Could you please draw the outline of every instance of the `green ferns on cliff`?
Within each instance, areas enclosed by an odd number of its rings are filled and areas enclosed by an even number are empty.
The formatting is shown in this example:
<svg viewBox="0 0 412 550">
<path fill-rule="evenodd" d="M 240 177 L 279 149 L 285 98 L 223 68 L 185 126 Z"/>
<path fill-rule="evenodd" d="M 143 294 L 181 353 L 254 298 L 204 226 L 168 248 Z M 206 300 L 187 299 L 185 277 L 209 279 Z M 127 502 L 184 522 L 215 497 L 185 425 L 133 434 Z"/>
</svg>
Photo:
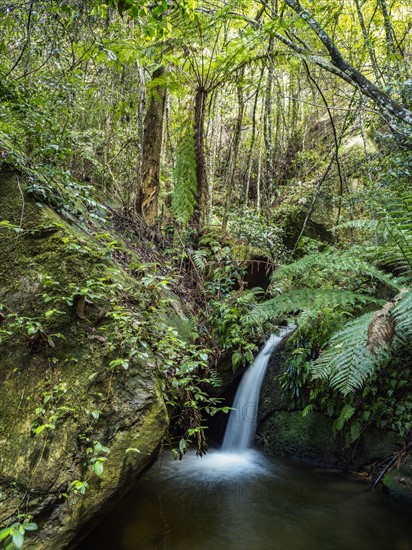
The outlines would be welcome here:
<svg viewBox="0 0 412 550">
<path fill-rule="evenodd" d="M 367 379 L 389 361 L 391 356 L 406 345 L 412 326 L 412 313 L 410 293 L 402 291 L 395 303 L 387 303 L 379 296 L 386 287 L 386 294 L 400 290 L 405 280 L 386 273 L 359 256 L 360 250 L 337 251 L 330 249 L 322 253 L 311 254 L 278 269 L 271 278 L 271 292 L 276 293 L 274 297 L 256 306 L 245 319 L 245 323 L 260 323 L 274 317 L 279 319 L 293 315 L 298 317 L 298 331 L 305 332 L 312 340 L 318 336 L 311 334 L 311 327 L 317 326 L 315 319 L 325 327 L 324 342 L 318 340 L 318 349 L 311 357 L 315 359 L 311 371 L 313 380 L 322 379 L 327 380 L 333 388 L 346 395 L 362 388 Z M 336 324 L 336 313 L 340 313 L 340 326 Z M 381 310 L 376 310 L 377 305 L 383 306 Z M 307 287 L 299 288 L 304 283 Z"/>
</svg>

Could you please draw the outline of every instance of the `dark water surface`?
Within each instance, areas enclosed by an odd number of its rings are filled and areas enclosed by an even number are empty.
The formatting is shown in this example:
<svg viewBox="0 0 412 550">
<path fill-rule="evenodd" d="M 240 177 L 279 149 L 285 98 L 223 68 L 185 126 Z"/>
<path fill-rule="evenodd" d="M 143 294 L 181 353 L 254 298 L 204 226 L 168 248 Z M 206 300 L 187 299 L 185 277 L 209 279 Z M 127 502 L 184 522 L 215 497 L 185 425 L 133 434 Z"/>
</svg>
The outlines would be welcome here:
<svg viewBox="0 0 412 550">
<path fill-rule="evenodd" d="M 201 459 L 192 454 L 177 462 L 168 455 L 162 457 L 78 548 L 84 550 L 301 550 L 412 550 L 412 507 L 398 502 L 379 492 L 371 492 L 369 483 L 363 479 L 324 470 L 291 461 L 269 460 L 256 451 L 247 451 L 239 454 L 214 451 Z"/>
</svg>

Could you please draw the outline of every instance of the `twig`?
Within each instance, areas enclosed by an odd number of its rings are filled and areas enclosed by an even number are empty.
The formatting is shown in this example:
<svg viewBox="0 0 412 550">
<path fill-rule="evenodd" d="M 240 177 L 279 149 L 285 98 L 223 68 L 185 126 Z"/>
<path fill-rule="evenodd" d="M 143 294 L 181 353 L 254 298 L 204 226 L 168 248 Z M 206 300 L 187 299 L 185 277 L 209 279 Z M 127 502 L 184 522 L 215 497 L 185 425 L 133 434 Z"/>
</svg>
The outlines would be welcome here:
<svg viewBox="0 0 412 550">
<path fill-rule="evenodd" d="M 398 457 L 394 456 L 393 457 L 390 461 L 381 472 L 375 481 L 371 489 L 373 492 L 381 480 L 388 471 L 396 461 Z"/>
</svg>

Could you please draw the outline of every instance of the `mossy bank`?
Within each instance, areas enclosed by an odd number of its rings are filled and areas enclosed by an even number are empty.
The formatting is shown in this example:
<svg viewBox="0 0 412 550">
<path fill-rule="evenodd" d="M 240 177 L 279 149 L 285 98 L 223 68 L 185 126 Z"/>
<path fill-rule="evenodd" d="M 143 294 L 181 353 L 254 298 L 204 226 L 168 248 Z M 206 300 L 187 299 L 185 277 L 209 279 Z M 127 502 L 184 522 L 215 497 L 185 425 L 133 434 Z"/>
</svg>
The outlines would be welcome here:
<svg viewBox="0 0 412 550">
<path fill-rule="evenodd" d="M 258 415 L 257 442 L 264 452 L 271 456 L 289 456 L 322 466 L 348 471 L 368 471 L 375 481 L 379 476 L 383 483 L 384 489 L 393 496 L 407 500 L 412 500 L 412 486 L 411 461 L 403 451 L 402 438 L 391 430 L 383 430 L 373 426 L 368 426 L 357 440 L 349 444 L 344 432 L 336 429 L 336 417 L 328 416 L 324 411 L 305 409 L 309 399 L 309 388 L 302 387 L 300 399 L 292 399 L 282 384 L 291 356 L 285 341 L 271 357 L 261 392 Z M 402 461 L 402 467 L 397 468 Z"/>
<path fill-rule="evenodd" d="M 24 179 L 13 172 L 3 170 L 0 174 L 0 208 L 2 223 L 0 230 L 0 446 L 0 526 L 5 527 L 20 514 L 29 514 L 38 525 L 38 530 L 26 535 L 26 547 L 57 550 L 72 546 L 77 535 L 112 503 L 155 459 L 169 422 L 159 372 L 162 357 L 157 346 L 166 330 L 164 320 L 176 317 L 181 310 L 178 299 L 166 286 L 153 288 L 141 282 L 142 272 L 135 278 L 114 262 L 107 246 L 107 234 L 102 238 L 64 220 L 51 209 L 27 196 Z"/>
</svg>

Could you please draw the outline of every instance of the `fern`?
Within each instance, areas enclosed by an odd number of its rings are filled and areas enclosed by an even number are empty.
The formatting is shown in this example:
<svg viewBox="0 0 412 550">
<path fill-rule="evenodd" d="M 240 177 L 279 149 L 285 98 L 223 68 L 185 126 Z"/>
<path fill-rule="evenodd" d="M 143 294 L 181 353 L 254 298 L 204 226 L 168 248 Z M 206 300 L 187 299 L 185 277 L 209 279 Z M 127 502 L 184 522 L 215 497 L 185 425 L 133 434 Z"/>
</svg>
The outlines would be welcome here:
<svg viewBox="0 0 412 550">
<path fill-rule="evenodd" d="M 281 282 L 285 280 L 300 277 L 307 279 L 311 271 L 314 272 L 325 272 L 322 276 L 326 279 L 328 275 L 335 275 L 344 274 L 349 272 L 355 276 L 373 279 L 383 284 L 392 289 L 399 290 L 401 286 L 399 280 L 389 274 L 385 273 L 361 257 L 358 250 L 350 250 L 343 252 L 337 251 L 332 249 L 320 254 L 310 254 L 288 265 L 284 265 L 276 270 L 271 277 L 272 284 Z"/>
<path fill-rule="evenodd" d="M 392 311 L 392 316 L 395 321 L 395 329 L 398 337 L 405 338 L 412 338 L 412 291 L 409 289 L 400 294 L 404 296 L 402 297 Z"/>
<path fill-rule="evenodd" d="M 192 216 L 195 205 L 195 199 L 197 188 L 195 150 L 193 133 L 190 128 L 184 134 L 178 148 L 176 161 L 173 172 L 174 188 L 172 203 L 172 210 L 175 217 L 179 223 L 186 224 Z"/>
<path fill-rule="evenodd" d="M 324 307 L 328 307 L 346 309 L 353 309 L 359 306 L 371 303 L 376 304 L 382 303 L 382 300 L 363 294 L 347 290 L 335 289 L 324 289 L 316 290 L 304 288 L 285 293 L 255 306 L 251 312 L 244 318 L 244 322 L 248 324 L 256 323 L 259 324 L 271 319 L 302 312 L 307 312 L 317 311 Z"/>
<path fill-rule="evenodd" d="M 199 271 L 203 272 L 206 268 L 207 264 L 208 255 L 206 251 L 202 249 L 198 250 L 193 250 L 192 255 L 193 261 Z"/>
<path fill-rule="evenodd" d="M 370 312 L 346 324 L 344 328 L 338 332 L 331 338 L 328 348 L 322 352 L 319 358 L 312 363 L 312 379 L 327 379 L 332 387 L 345 395 L 360 389 L 368 378 L 378 369 L 386 363 L 396 352 L 405 348 L 412 335 L 412 292 L 406 289 L 394 302 L 389 302 L 380 310 L 376 312 Z M 395 321 L 394 332 L 387 336 L 387 327 L 375 326 L 377 321 L 389 322 L 391 317 Z M 374 333 L 373 344 L 371 346 L 371 333 Z"/>
<path fill-rule="evenodd" d="M 353 392 L 361 388 L 366 380 L 375 370 L 378 365 L 382 364 L 387 352 L 382 350 L 376 354 L 372 354 L 367 347 L 368 331 L 374 312 L 369 312 L 346 324 L 344 328 L 335 334 L 331 339 L 328 347 L 312 365 L 312 379 L 327 379 L 332 387 L 345 395 Z"/>
<path fill-rule="evenodd" d="M 341 431 L 346 423 L 352 418 L 356 410 L 353 406 L 348 403 L 346 403 L 343 407 L 337 419 L 335 420 L 334 425 L 334 429 L 338 431 Z"/>
<path fill-rule="evenodd" d="M 377 207 L 378 220 L 358 220 L 347 222 L 338 226 L 336 230 L 345 229 L 355 229 L 369 232 L 372 235 L 379 240 L 379 245 L 373 247 L 375 257 L 379 259 L 379 263 L 394 267 L 408 277 L 412 277 L 412 202 L 409 192 L 393 191 L 391 194 L 387 193 L 381 198 L 381 202 Z"/>
<path fill-rule="evenodd" d="M 255 287 L 251 289 L 244 290 L 238 299 L 238 304 L 242 306 L 245 306 L 253 304 L 256 300 L 256 298 L 264 294 L 264 292 L 262 288 L 258 287 Z"/>
</svg>

